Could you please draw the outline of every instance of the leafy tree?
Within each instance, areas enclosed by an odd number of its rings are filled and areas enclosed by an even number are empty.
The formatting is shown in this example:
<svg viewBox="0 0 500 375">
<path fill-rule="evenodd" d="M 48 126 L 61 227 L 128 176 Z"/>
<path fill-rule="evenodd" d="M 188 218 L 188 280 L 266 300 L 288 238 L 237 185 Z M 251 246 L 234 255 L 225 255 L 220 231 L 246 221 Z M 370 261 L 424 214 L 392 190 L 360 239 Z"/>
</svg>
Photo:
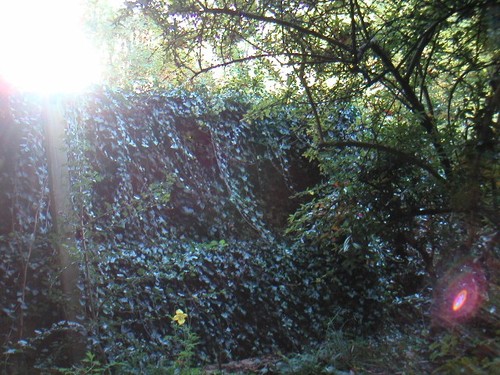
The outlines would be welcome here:
<svg viewBox="0 0 500 375">
<path fill-rule="evenodd" d="M 329 1 L 275 1 L 142 0 L 127 2 L 125 13 L 132 14 L 139 10 L 161 28 L 164 49 L 180 69 L 189 70 L 193 75 L 221 68 L 228 72 L 231 67 L 245 63 L 274 93 L 256 106 L 255 116 L 264 116 L 270 112 L 284 109 L 283 104 L 294 103 L 291 114 L 302 121 L 295 131 L 310 141 L 309 156 L 318 160 L 325 176 L 325 184 L 309 192 L 314 198 L 292 221 L 291 232 L 328 248 L 337 239 L 335 248 L 349 249 L 351 245 L 367 248 L 374 244 L 373 235 L 392 245 L 392 257 L 410 260 L 414 253 L 430 274 L 434 273 L 435 255 L 448 256 L 451 249 L 463 244 L 465 256 L 484 233 L 496 229 L 497 185 L 498 170 L 495 164 L 497 147 L 498 111 L 500 98 L 498 40 L 499 30 L 494 21 L 499 12 L 499 5 L 490 0 L 450 1 L 390 1 L 378 2 L 355 0 Z"/>
<path fill-rule="evenodd" d="M 116 1 L 102 0 L 86 0 L 86 12 L 84 16 L 86 28 L 89 33 L 97 43 L 103 54 L 103 58 L 106 62 L 104 74 L 107 82 L 115 87 L 124 87 L 128 89 L 142 90 L 163 85 L 167 78 L 169 82 L 174 81 L 173 77 L 166 75 L 167 57 L 162 51 L 159 36 L 161 32 L 152 22 L 138 13 L 125 18 L 119 17 Z"/>
</svg>

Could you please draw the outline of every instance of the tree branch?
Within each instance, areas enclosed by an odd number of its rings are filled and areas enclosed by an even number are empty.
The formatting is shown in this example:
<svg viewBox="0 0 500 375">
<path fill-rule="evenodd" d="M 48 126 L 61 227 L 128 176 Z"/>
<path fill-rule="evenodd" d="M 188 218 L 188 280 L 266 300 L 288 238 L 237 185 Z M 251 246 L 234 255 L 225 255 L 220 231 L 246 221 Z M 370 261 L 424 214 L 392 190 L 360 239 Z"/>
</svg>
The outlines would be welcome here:
<svg viewBox="0 0 500 375">
<path fill-rule="evenodd" d="M 423 104 L 421 103 L 406 77 L 403 77 L 398 69 L 394 65 L 390 57 L 376 41 L 374 41 L 369 45 L 374 52 L 381 60 L 384 65 L 389 71 L 399 85 L 401 90 L 409 105 L 409 107 L 416 115 L 420 117 L 420 123 L 426 131 L 431 137 L 433 145 L 438 155 L 446 177 L 450 177 L 452 172 L 451 162 L 447 156 L 445 150 L 440 142 L 438 133 L 433 120 L 427 113 Z"/>
<path fill-rule="evenodd" d="M 194 72 L 192 79 L 202 74 L 218 68 L 223 68 L 234 64 L 248 62 L 248 61 L 257 60 L 265 58 L 275 58 L 280 56 L 302 58 L 301 64 L 309 65 L 326 64 L 340 61 L 327 56 L 307 54 L 305 55 L 298 53 L 284 52 L 286 53 L 264 53 L 256 55 L 252 55 L 219 63 L 204 67 L 200 67 L 198 71 Z M 297 63 L 291 62 L 290 63 L 286 63 L 283 65 L 293 65 Z M 318 60 L 309 60 L 304 58 L 315 58 Z"/>
<path fill-rule="evenodd" d="M 354 0 L 350 0 L 350 8 L 351 28 L 351 41 L 352 45 L 351 49 L 355 52 L 355 63 L 356 65 L 358 61 L 357 44 L 356 24 L 355 19 L 355 7 Z"/>
<path fill-rule="evenodd" d="M 415 68 L 419 63 L 421 59 L 423 52 L 425 48 L 431 41 L 437 29 L 437 27 L 442 20 L 438 20 L 431 25 L 421 36 L 416 46 L 412 48 L 413 52 L 413 56 L 411 60 L 408 65 L 405 77 L 407 80 L 411 76 Z"/>
<path fill-rule="evenodd" d="M 297 73 L 302 85 L 305 91 L 315 119 L 316 126 L 319 142 L 322 143 L 324 142 L 324 138 L 323 133 L 321 121 L 315 100 L 314 99 L 312 92 L 309 86 L 305 77 L 305 64 L 304 59 Z"/>
<path fill-rule="evenodd" d="M 285 28 L 297 31 L 301 34 L 311 36 L 324 41 L 331 45 L 351 54 L 355 52 L 347 45 L 334 38 L 329 37 L 319 32 L 310 29 L 289 21 L 243 11 L 224 8 L 209 8 L 203 5 L 202 4 L 202 9 L 196 12 L 218 15 L 227 15 L 232 17 L 250 19 L 267 23 L 281 26 Z"/>
<path fill-rule="evenodd" d="M 380 151 L 394 155 L 403 160 L 407 162 L 415 165 L 426 171 L 434 177 L 441 182 L 445 182 L 445 180 L 431 165 L 420 159 L 412 155 L 396 149 L 384 145 L 365 142 L 351 141 L 336 141 L 332 142 L 325 142 L 319 145 L 320 150 L 327 148 L 341 148 L 352 147 L 370 150 L 375 150 Z"/>
<path fill-rule="evenodd" d="M 241 63 L 249 61 L 256 60 L 269 57 L 275 57 L 278 55 L 274 54 L 260 54 L 258 55 L 254 55 L 243 57 L 244 58 L 234 59 L 221 63 L 212 65 L 204 68 L 200 68 L 194 75 L 192 78 L 193 79 L 199 75 L 210 71 L 215 69 L 220 68 L 226 67 L 234 64 Z"/>
</svg>

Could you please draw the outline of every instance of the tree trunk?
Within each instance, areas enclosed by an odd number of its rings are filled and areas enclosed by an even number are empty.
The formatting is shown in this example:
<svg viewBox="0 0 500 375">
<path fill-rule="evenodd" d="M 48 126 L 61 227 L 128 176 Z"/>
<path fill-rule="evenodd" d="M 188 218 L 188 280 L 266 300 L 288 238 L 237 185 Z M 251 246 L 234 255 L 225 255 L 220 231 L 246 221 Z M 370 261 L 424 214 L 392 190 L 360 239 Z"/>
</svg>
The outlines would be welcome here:
<svg viewBox="0 0 500 375">
<path fill-rule="evenodd" d="M 67 147 L 65 141 L 65 132 L 66 124 L 63 114 L 61 101 L 57 98 L 46 99 L 45 106 L 45 133 L 50 192 L 50 203 L 55 239 L 54 244 L 59 256 L 60 272 L 59 276 L 62 290 L 64 315 L 66 320 L 75 321 L 79 307 L 79 291 L 77 287 L 78 279 L 78 264 L 71 256 L 72 249 L 76 249 L 72 224 L 73 218 L 70 194 L 70 184 L 67 153 Z"/>
</svg>

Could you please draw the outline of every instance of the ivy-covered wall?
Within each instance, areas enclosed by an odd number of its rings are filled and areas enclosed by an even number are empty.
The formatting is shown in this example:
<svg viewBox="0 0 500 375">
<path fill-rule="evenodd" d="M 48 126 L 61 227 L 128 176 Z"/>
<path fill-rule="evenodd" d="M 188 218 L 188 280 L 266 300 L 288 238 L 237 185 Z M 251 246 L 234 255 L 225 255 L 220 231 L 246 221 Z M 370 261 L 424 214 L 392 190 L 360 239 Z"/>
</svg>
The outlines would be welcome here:
<svg viewBox="0 0 500 375">
<path fill-rule="evenodd" d="M 286 123 L 278 127 L 275 119 L 251 123 L 243 120 L 249 104 L 236 98 L 211 97 L 191 92 L 177 91 L 137 95 L 114 91 L 102 91 L 85 98 L 80 98 L 67 109 L 72 166 L 73 186 L 80 186 L 80 192 L 90 197 L 83 189 L 92 189 L 91 200 L 79 202 L 85 207 L 88 222 L 92 222 L 95 231 L 113 231 L 119 241 L 131 235 L 135 240 L 140 233 L 146 238 L 169 235 L 204 241 L 231 238 L 268 237 L 285 223 L 284 219 L 297 203 L 289 199 L 294 193 L 304 187 L 301 178 L 291 182 L 287 169 L 298 162 L 301 149 L 290 151 L 291 135 L 280 132 L 287 128 Z M 308 176 L 311 170 L 303 169 L 302 176 Z"/>
<path fill-rule="evenodd" d="M 396 315 L 399 321 L 411 321 L 430 304 L 429 287 L 424 281 L 424 267 L 419 257 L 392 258 L 390 244 L 374 237 L 360 244 L 335 225 L 334 217 L 345 202 L 332 206 L 338 197 L 332 189 L 348 181 L 321 179 L 317 166 L 301 157 L 308 146 L 295 136 L 301 128 L 290 109 L 257 114 L 249 112 L 253 98 L 227 94 L 214 95 L 181 89 L 143 94 L 102 89 L 88 95 L 54 98 L 67 122 L 67 145 L 73 214 L 65 219 L 74 230 L 73 262 L 79 266 L 80 313 L 76 322 L 65 322 L 62 310 L 65 303 L 58 280 L 61 272 L 54 244 L 44 130 L 49 100 L 31 96 L 0 97 L 0 253 L 3 260 L 0 264 L 0 333 L 3 366 L 13 372 L 31 374 L 32 369 L 70 366 L 90 349 L 102 363 L 128 363 L 122 373 L 148 373 L 148 368 L 171 362 L 187 349 L 172 318 L 178 308 L 187 313 L 190 332 L 198 337 L 195 353 L 197 361 L 218 362 L 268 353 L 295 351 L 308 342 L 321 338 L 328 326 L 362 334 L 381 328 Z M 361 223 L 362 214 L 351 219 Z"/>
<path fill-rule="evenodd" d="M 247 120 L 248 98 L 203 95 L 187 91 L 135 94 L 103 89 L 86 96 L 55 98 L 62 106 L 67 124 L 67 137 L 74 217 L 65 218 L 73 225 L 76 241 L 73 257 L 81 269 L 80 283 L 82 307 L 81 321 L 88 329 L 85 335 L 109 355 L 119 359 L 147 343 L 149 356 L 175 355 L 175 346 L 165 338 L 172 334 L 171 315 L 179 306 L 188 311 L 192 330 L 201 337 L 197 357 L 208 360 L 221 360 L 260 353 L 275 348 L 290 350 L 321 331 L 323 323 L 311 324 L 312 310 L 302 303 L 306 291 L 289 249 L 277 240 L 282 235 L 288 215 L 301 203 L 294 195 L 319 179 L 317 169 L 300 157 L 304 146 L 291 135 L 286 117 Z M 47 100 L 28 96 L 2 97 L 0 162 L 2 215 L 0 244 L 3 260 L 0 276 L 1 287 L 8 292 L 2 294 L 1 335 L 3 345 L 9 355 L 22 354 L 22 361 L 38 366 L 49 363 L 66 364 L 64 353 L 55 354 L 46 348 L 42 356 L 36 346 L 62 327 L 49 328 L 61 319 L 57 259 L 52 242 L 48 176 L 43 127 L 46 120 Z M 34 337 L 29 350 L 23 345 L 28 337 Z"/>
</svg>

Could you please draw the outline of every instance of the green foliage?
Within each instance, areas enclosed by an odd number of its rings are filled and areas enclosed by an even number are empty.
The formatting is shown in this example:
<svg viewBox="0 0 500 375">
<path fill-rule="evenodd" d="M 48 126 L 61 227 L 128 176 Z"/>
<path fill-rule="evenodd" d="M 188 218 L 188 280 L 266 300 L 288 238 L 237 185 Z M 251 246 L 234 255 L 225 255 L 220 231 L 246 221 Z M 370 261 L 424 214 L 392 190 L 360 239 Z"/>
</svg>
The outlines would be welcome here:
<svg viewBox="0 0 500 375">
<path fill-rule="evenodd" d="M 9 373 L 9 371 L 21 374 L 31 374 L 34 372 L 46 372 L 58 368 L 68 368 L 80 360 L 84 358 L 86 350 L 89 344 L 86 330 L 83 325 L 75 322 L 61 320 L 53 324 L 48 328 L 41 328 L 35 330 L 33 336 L 21 339 L 16 342 L 9 342 L 4 348 L 2 359 L 4 369 Z M 32 322 L 40 327 L 46 322 L 41 321 Z"/>
<path fill-rule="evenodd" d="M 455 244 L 447 241 L 450 225 L 462 232 L 456 241 L 473 243 L 482 235 L 497 230 L 498 222 L 494 214 L 498 201 L 497 191 L 498 170 L 489 166 L 497 164 L 498 90 L 498 56 L 492 36 L 499 30 L 491 21 L 499 6 L 488 0 L 469 1 L 464 4 L 448 1 L 437 3 L 413 0 L 402 6 L 399 1 L 371 4 L 354 1 L 336 2 L 305 2 L 185 1 L 128 2 L 128 14 L 142 13 L 164 31 L 162 36 L 165 49 L 178 58 L 178 65 L 199 74 L 222 66 L 225 72 L 244 71 L 235 81 L 245 78 L 252 70 L 272 93 L 256 104 L 255 113 L 267 114 L 288 111 L 300 126 L 288 128 L 312 146 L 306 153 L 311 159 L 317 160 L 325 178 L 324 207 L 330 207 L 334 227 L 349 227 L 356 243 L 366 243 L 368 234 L 380 237 L 378 241 L 394 247 L 396 255 L 411 262 L 418 256 L 422 267 L 432 276 L 436 264 L 448 260 Z M 210 59 L 204 55 L 208 48 L 214 51 Z M 356 215 L 364 215 L 364 220 L 355 220 Z M 332 221 L 315 220 L 321 225 Z M 305 207 L 306 220 L 311 219 Z M 326 236 L 325 230 L 316 237 Z"/>
<path fill-rule="evenodd" d="M 465 357 L 460 357 L 456 356 L 434 371 L 435 374 L 445 374 L 449 375 L 458 373 L 465 372 L 469 374 L 480 375 L 494 375 L 498 371 L 498 367 L 500 364 L 498 358 L 492 360 L 486 359 L 481 360 L 477 357 L 473 356 Z"/>
<path fill-rule="evenodd" d="M 174 368 L 175 372 L 186 373 L 194 373 L 193 367 L 196 356 L 196 349 L 199 343 L 199 336 L 191 331 L 188 325 L 181 325 L 175 329 L 175 337 L 166 337 L 165 339 L 171 341 L 178 351 L 175 361 Z"/>
<path fill-rule="evenodd" d="M 301 286 L 286 250 L 279 245 L 252 241 L 261 236 L 272 241 L 271 229 L 282 228 L 290 204 L 287 198 L 292 184 L 285 166 L 293 165 L 288 158 L 297 157 L 286 143 L 286 127 L 280 118 L 244 119 L 246 105 L 242 98 L 235 99 L 229 95 L 212 98 L 188 91 L 153 93 L 149 96 L 104 90 L 92 96 L 66 98 L 63 105 L 67 120 L 72 198 L 75 207 L 74 218 L 67 218 L 74 227 L 78 248 L 74 255 L 81 267 L 82 303 L 85 307 L 87 334 L 92 338 L 91 351 L 101 354 L 105 348 L 112 360 L 124 362 L 136 369 L 170 368 L 176 354 L 166 338 L 171 332 L 160 324 L 172 313 L 169 308 L 195 302 L 186 298 L 186 288 L 194 289 L 201 302 L 192 317 L 199 319 L 192 329 L 200 338 L 200 350 L 186 349 L 184 355 L 196 355 L 197 359 L 230 358 L 268 351 L 272 347 L 296 347 L 307 337 L 317 335 L 321 324 L 303 331 L 297 327 L 308 320 L 301 309 L 299 294 L 288 302 L 293 289 Z M 37 233 L 27 241 L 26 251 L 32 256 L 22 265 L 33 267 L 52 283 L 46 290 L 57 289 L 58 284 L 47 276 L 55 274 L 46 267 L 51 258 L 43 257 L 35 264 L 35 249 L 49 245 L 46 238 Z M 12 295 L 4 294 L 5 310 L 13 327 L 17 322 L 16 289 L 8 287 L 18 274 L 17 257 L 4 263 L 13 280 L 1 278 Z M 61 368 L 61 361 L 42 356 L 37 360 L 32 358 L 42 349 L 35 345 L 30 352 L 31 365 Z M 24 298 L 29 309 L 41 306 L 56 313 L 51 304 L 42 304 L 28 299 L 31 288 L 40 296 L 37 289 L 46 285 L 34 278 Z M 21 249 L 14 237 L 5 237 L 6 254 L 17 255 L 8 248 Z M 35 98 L 21 98 L 28 110 L 42 111 Z M 38 142 L 38 137 L 26 138 L 25 152 L 37 151 L 30 142 Z M 33 161 L 45 163 L 44 148 L 40 141 L 41 148 Z M 32 319 L 35 329 L 58 320 L 55 315 L 45 314 L 53 320 L 45 324 Z M 41 125 L 41 117 L 37 117 L 20 130 Z M 27 191 L 38 186 L 31 183 L 25 186 Z M 39 230 L 43 227 L 29 226 L 25 230 Z M 277 325 L 273 320 L 277 315 L 283 320 Z M 99 361 L 105 366 L 110 363 L 100 356 Z M 34 339 L 46 336 L 38 330 Z M 40 169 L 46 182 L 46 167 Z"/>
<path fill-rule="evenodd" d="M 169 339 L 174 333 L 170 322 L 173 311 L 179 306 L 187 306 L 183 310 L 189 312 L 190 329 L 200 338 L 195 353 L 198 360 L 227 360 L 269 351 L 273 348 L 283 350 L 299 347 L 305 338 L 317 336 L 322 330 L 324 323 L 313 311 L 304 311 L 303 300 L 311 291 L 301 284 L 300 270 L 293 267 L 291 260 L 284 249 L 270 247 L 264 243 L 237 242 L 213 244 L 180 243 L 163 239 L 163 244 L 150 247 L 137 243 L 119 247 L 102 247 L 100 251 L 105 261 L 101 262 L 99 274 L 104 276 L 100 278 L 98 286 L 99 300 L 102 307 L 100 337 L 107 351 L 119 362 L 132 355 L 141 342 L 148 342 L 149 356 L 176 357 L 176 345 Z"/>
<path fill-rule="evenodd" d="M 413 316 L 426 306 L 430 294 L 429 286 L 426 282 L 426 270 L 417 252 L 406 251 L 394 236 L 394 232 L 388 230 L 391 224 L 386 221 L 380 228 L 374 221 L 369 209 L 363 207 L 360 201 L 354 211 L 354 182 L 340 179 L 338 182 L 326 183 L 305 193 L 313 198 L 291 216 L 288 233 L 296 238 L 295 248 L 298 268 L 308 269 L 307 279 L 309 283 L 317 283 L 322 290 L 323 299 L 330 302 L 326 306 L 341 306 L 341 313 L 347 322 L 343 323 L 364 332 L 368 327 L 381 329 L 388 316 L 395 317 L 399 315 L 403 321 L 411 321 Z"/>
<path fill-rule="evenodd" d="M 95 317 L 94 339 L 116 361 L 129 363 L 131 369 L 164 368 L 177 356 L 169 327 L 162 324 L 176 307 L 189 303 L 193 332 L 201 338 L 195 353 L 197 360 L 235 358 L 276 348 L 298 347 L 305 338 L 319 335 L 322 325 L 301 329 L 308 316 L 300 305 L 301 287 L 300 276 L 283 248 L 277 244 L 255 243 L 256 234 L 272 241 L 271 228 L 283 227 L 283 216 L 290 207 L 287 196 L 292 185 L 289 169 L 290 159 L 299 157 L 287 145 L 286 118 L 253 118 L 251 124 L 244 120 L 246 98 L 236 98 L 228 94 L 211 98 L 194 92 L 176 91 L 138 95 L 108 90 L 78 102 L 78 107 L 68 106 L 72 176 L 74 200 L 79 206 L 82 259 L 89 267 L 85 277 L 85 303 Z M 274 322 L 275 316 L 281 316 L 284 321 Z"/>
<path fill-rule="evenodd" d="M 35 98 L 17 96 L 12 98 L 0 97 L 1 130 L 2 134 L 0 149 L 0 202 L 2 209 L 2 218 L 0 222 L 0 252 L 2 259 L 0 266 L 0 287 L 3 291 L 0 296 L 0 341 L 2 345 L 14 345 L 17 341 L 41 326 L 49 325 L 60 319 L 60 311 L 55 309 L 58 286 L 58 282 L 55 276 L 57 257 L 51 242 L 50 232 L 52 221 L 49 209 L 49 197 L 48 174 L 43 133 L 43 127 L 45 121 L 41 102 Z"/>
<path fill-rule="evenodd" d="M 324 340 L 319 344 L 305 349 L 302 353 L 288 357 L 283 361 L 276 363 L 276 371 L 281 374 L 295 374 L 299 375 L 314 374 L 325 374 L 346 375 L 352 373 L 399 373 L 410 374 L 431 373 L 431 367 L 427 359 L 428 342 L 421 326 L 417 324 L 412 326 L 405 327 L 405 331 L 393 327 L 375 336 L 352 336 L 349 332 L 335 328 L 336 324 L 330 325 Z"/>
<path fill-rule="evenodd" d="M 61 374 L 66 375 L 103 375 L 112 373 L 111 370 L 121 366 L 121 364 L 111 363 L 113 364 L 102 364 L 94 353 L 88 351 L 85 356 L 82 360 L 80 365 L 76 367 L 76 366 L 70 369 L 68 368 L 61 368 L 57 369 Z"/>
<path fill-rule="evenodd" d="M 199 94 L 204 90 L 172 89 L 141 94 L 102 88 L 90 96 L 71 98 L 65 102 L 77 240 L 88 334 L 94 351 L 107 354 L 102 358 L 86 357 L 87 370 L 106 368 L 107 363 L 123 362 L 128 372 L 161 373 L 195 371 L 185 361 L 221 361 L 275 351 L 297 350 L 306 342 L 321 336 L 329 316 L 339 316 L 326 340 L 317 350 L 290 362 L 289 373 L 336 372 L 362 368 L 361 349 L 377 368 L 388 369 L 371 357 L 366 345 L 346 334 L 376 332 L 392 323 L 413 322 L 430 303 L 431 285 L 450 261 L 472 255 L 479 264 L 494 253 L 498 198 L 498 53 L 492 36 L 498 34 L 492 20 L 500 8 L 490 0 L 428 2 L 423 0 L 372 2 L 348 1 L 282 2 L 142 0 L 128 2 L 115 30 L 105 27 L 97 32 L 127 41 L 128 56 L 117 56 L 119 61 L 131 61 L 129 77 L 140 75 L 139 80 L 120 83 L 141 90 L 159 83 L 165 67 L 196 74 L 217 68 L 229 73 L 218 82 L 216 73 L 208 79 L 218 95 Z M 9 150 L 20 159 L 0 157 L 1 176 L 16 176 L 1 185 L 0 201 L 10 207 L 8 220 L 2 219 L 2 251 L 6 253 L 0 285 L 8 291 L 2 298 L 2 321 L 14 329 L 2 331 L 8 355 L 38 352 L 24 347 L 27 316 L 40 316 L 28 308 L 51 300 L 40 292 L 54 270 L 39 249 L 51 249 L 46 236 L 50 228 L 41 128 L 22 127 L 18 134 L 11 123 L 10 130 L 18 135 Z M 495 340 L 478 334 L 474 343 L 455 335 L 430 344 L 437 373 L 452 373 L 464 368 L 471 372 L 488 373 L 496 364 L 490 353 L 476 352 L 483 346 L 495 348 Z M 422 354 L 417 344 L 405 339 L 391 354 L 411 372 L 422 369 L 411 358 Z M 19 101 L 13 114 L 17 126 L 42 122 L 40 108 Z M 190 331 L 180 343 L 170 317 L 179 306 L 190 314 Z M 303 205 L 289 218 L 287 236 L 282 239 L 283 219 L 299 201 Z M 49 367 L 59 366 L 49 354 L 41 360 Z M 148 56 L 151 49 L 161 52 L 155 57 Z M 287 197 L 301 191 L 291 203 Z M 303 153 L 311 163 L 298 159 Z M 98 16 L 92 22 L 103 26 Z"/>
<path fill-rule="evenodd" d="M 373 355 L 367 343 L 359 339 L 353 339 L 346 336 L 342 331 L 329 329 L 323 341 L 315 350 L 292 357 L 283 362 L 278 364 L 277 368 L 280 374 L 310 375 L 321 374 L 335 374 L 340 375 L 350 373 L 351 370 L 356 371 Z"/>
<path fill-rule="evenodd" d="M 469 329 L 465 326 L 460 332 L 450 332 L 442 334 L 429 346 L 430 352 L 430 358 L 435 364 L 434 374 L 454 374 L 460 372 L 464 372 L 472 374 L 494 374 L 497 370 L 499 362 L 498 357 L 498 353 L 499 345 L 498 338 L 491 337 L 491 333 L 482 334 L 473 329 Z M 476 335 L 471 335 L 471 333 L 476 333 Z"/>
<path fill-rule="evenodd" d="M 75 200 L 83 211 L 84 221 L 92 226 L 92 232 L 114 231 L 113 240 L 126 240 L 129 233 L 135 238 L 140 233 L 149 238 L 174 233 L 204 240 L 213 238 L 255 233 L 267 237 L 271 236 L 264 219 L 271 218 L 279 210 L 268 206 L 268 213 L 263 214 L 263 207 L 272 201 L 265 187 L 286 191 L 285 170 L 282 175 L 271 173 L 271 166 L 286 164 L 289 153 L 286 148 L 277 148 L 274 140 L 277 132 L 272 121 L 262 121 L 253 127 L 244 121 L 245 104 L 242 100 L 229 97 L 211 98 L 197 93 L 177 90 L 140 95 L 126 94 L 118 91 L 107 90 L 67 107 L 70 124 L 70 144 Z M 160 197 L 150 190 L 156 186 L 156 194 L 163 190 L 168 196 Z M 77 187 L 83 183 L 87 185 L 83 192 Z"/>
<path fill-rule="evenodd" d="M 161 48 L 161 42 L 158 37 L 161 33 L 161 29 L 155 26 L 153 22 L 137 13 L 127 18 L 120 17 L 117 1 L 101 0 L 85 0 L 86 13 L 84 19 L 87 32 L 95 43 L 98 43 L 106 63 L 103 74 L 107 82 L 115 87 L 119 87 L 134 91 L 150 89 L 154 87 L 165 86 L 165 81 L 176 82 L 180 79 L 172 75 L 166 69 L 170 66 L 166 62 L 168 55 Z"/>
</svg>

